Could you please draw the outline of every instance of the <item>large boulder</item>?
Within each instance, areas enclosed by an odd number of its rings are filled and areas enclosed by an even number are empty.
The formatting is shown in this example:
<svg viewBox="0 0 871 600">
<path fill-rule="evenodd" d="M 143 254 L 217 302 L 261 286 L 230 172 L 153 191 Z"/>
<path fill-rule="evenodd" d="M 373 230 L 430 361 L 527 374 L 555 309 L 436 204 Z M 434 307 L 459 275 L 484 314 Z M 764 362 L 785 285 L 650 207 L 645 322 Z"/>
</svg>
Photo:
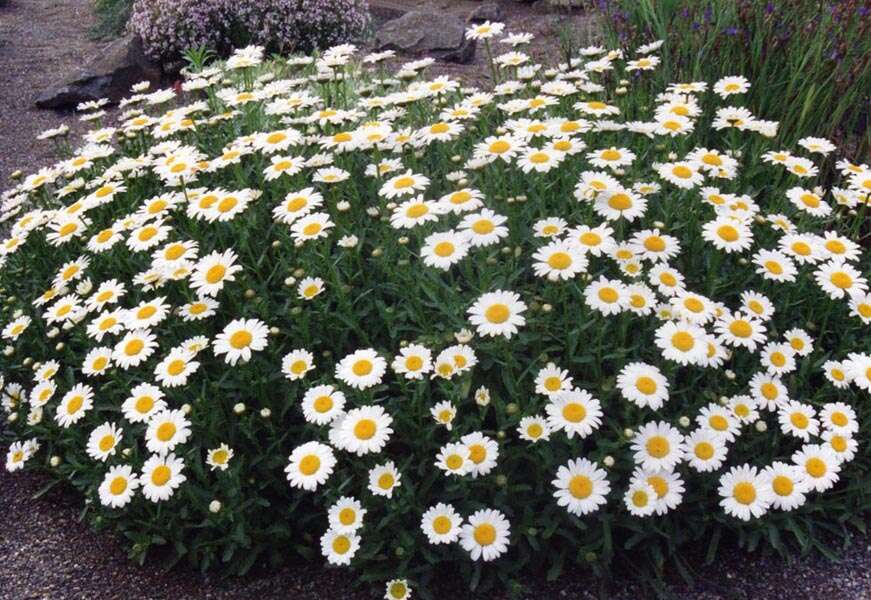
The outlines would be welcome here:
<svg viewBox="0 0 871 600">
<path fill-rule="evenodd" d="M 458 17 L 449 14 L 419 11 L 411 11 L 398 18 L 385 22 L 376 33 L 376 44 L 379 49 L 391 49 L 402 53 L 416 55 L 430 55 L 445 62 L 469 63 L 474 57 L 475 47 L 474 41 L 465 39 L 465 22 Z"/>
<path fill-rule="evenodd" d="M 55 87 L 42 93 L 36 100 L 36 105 L 41 108 L 54 109 L 74 108 L 78 103 L 105 98 L 115 102 L 130 94 L 131 85 L 147 79 L 154 84 L 160 83 L 162 76 L 161 68 L 147 58 L 143 50 L 141 42 L 137 37 L 129 35 L 110 42 L 92 59 L 74 72 L 63 78 L 62 83 Z"/>
<path fill-rule="evenodd" d="M 491 2 L 487 3 L 484 3 L 475 8 L 470 14 L 467 20 L 471 23 L 482 23 L 488 21 L 500 21 L 503 15 L 501 7 L 496 2 Z"/>
</svg>

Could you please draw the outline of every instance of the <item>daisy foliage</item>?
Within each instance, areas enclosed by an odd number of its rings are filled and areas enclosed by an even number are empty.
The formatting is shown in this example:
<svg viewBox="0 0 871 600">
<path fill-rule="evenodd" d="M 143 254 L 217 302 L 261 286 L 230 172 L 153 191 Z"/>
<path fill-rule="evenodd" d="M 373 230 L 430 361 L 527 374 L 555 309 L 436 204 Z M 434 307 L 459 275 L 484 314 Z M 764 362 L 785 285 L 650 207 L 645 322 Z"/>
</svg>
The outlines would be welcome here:
<svg viewBox="0 0 871 600">
<path fill-rule="evenodd" d="M 600 572 L 618 559 L 641 555 L 653 569 L 687 543 L 705 544 L 712 558 L 725 534 L 751 546 L 810 547 L 816 522 L 844 524 L 864 511 L 868 489 L 871 374 L 869 259 L 858 240 L 869 201 L 869 168 L 820 140 L 787 148 L 778 143 L 777 126 L 741 100 L 752 81 L 677 82 L 642 103 L 634 93 L 658 64 L 654 45 L 638 56 L 592 47 L 553 69 L 530 64 L 520 50 L 493 61 L 500 81 L 491 91 L 468 88 L 447 76 L 429 76 L 427 59 L 387 68 L 390 52 L 358 58 L 355 47 L 343 44 L 314 57 L 216 63 L 187 74 L 183 92 L 136 86 L 111 128 L 95 116 L 85 140 L 54 165 L 22 177 L 0 197 L 0 306 L 2 407 L 8 427 L 6 469 L 41 469 L 70 482 L 91 501 L 86 514 L 125 533 L 141 558 L 159 544 L 204 569 L 221 563 L 235 573 L 294 552 L 362 570 L 400 596 L 431 583 L 434 563 L 452 562 L 471 583 L 505 582 L 528 564 L 558 571 L 575 559 Z M 487 23 L 469 32 L 480 40 L 504 37 L 501 24 Z M 697 122 L 714 122 L 715 140 L 696 141 Z"/>
</svg>

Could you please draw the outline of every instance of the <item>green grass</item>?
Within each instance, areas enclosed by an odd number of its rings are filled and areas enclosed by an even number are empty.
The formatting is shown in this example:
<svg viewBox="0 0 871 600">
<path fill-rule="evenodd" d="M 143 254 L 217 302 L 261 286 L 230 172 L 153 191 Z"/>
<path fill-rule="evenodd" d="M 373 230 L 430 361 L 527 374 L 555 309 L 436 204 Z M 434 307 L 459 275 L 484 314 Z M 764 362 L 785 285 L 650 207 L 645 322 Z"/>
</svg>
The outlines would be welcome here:
<svg viewBox="0 0 871 600">
<path fill-rule="evenodd" d="M 743 0 L 613 0 L 597 6 L 605 15 L 606 34 L 610 44 L 630 48 L 658 39 L 667 39 L 661 68 L 657 72 L 660 82 L 699 80 L 714 80 L 725 75 L 742 74 L 753 82 L 749 100 L 765 118 L 781 121 L 781 139 L 789 144 L 805 134 L 831 137 L 852 148 L 858 160 L 871 149 L 871 130 L 868 126 L 868 104 L 871 97 L 871 17 L 860 13 L 860 2 L 845 1 L 825 3 L 812 0 L 785 0 L 774 2 Z"/>
<path fill-rule="evenodd" d="M 92 37 L 96 39 L 107 39 L 117 37 L 124 33 L 133 3 L 133 0 L 94 0 L 94 10 L 98 20 L 91 32 Z"/>
</svg>

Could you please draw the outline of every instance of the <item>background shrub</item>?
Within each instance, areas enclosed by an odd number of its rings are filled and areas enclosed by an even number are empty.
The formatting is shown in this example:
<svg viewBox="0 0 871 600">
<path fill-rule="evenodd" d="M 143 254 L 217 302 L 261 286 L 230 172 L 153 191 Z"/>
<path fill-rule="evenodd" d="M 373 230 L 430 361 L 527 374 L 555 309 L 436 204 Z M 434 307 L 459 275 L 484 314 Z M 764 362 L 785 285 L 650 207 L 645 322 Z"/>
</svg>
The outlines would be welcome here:
<svg viewBox="0 0 871 600">
<path fill-rule="evenodd" d="M 305 51 L 351 40 L 364 32 L 369 22 L 369 13 L 367 0 L 137 0 L 134 5 L 129 26 L 131 30 L 141 36 L 146 50 L 152 57 L 163 60 L 177 59 L 186 49 L 204 46 L 224 55 L 232 48 L 253 44 L 261 45 L 274 52 Z"/>
</svg>

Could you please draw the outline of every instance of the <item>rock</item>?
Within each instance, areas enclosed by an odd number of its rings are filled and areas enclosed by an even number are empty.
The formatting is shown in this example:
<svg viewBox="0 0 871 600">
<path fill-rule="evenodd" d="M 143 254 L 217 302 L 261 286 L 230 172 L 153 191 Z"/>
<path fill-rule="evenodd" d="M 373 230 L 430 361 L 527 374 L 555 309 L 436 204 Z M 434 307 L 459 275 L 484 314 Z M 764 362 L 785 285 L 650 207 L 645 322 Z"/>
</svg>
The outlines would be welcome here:
<svg viewBox="0 0 871 600">
<path fill-rule="evenodd" d="M 155 84 L 160 82 L 162 75 L 161 68 L 147 58 L 138 37 L 128 35 L 112 42 L 102 49 L 99 54 L 66 78 L 59 86 L 44 92 L 37 98 L 36 104 L 38 108 L 55 109 L 72 108 L 82 102 L 106 98 L 115 103 L 125 96 L 129 95 L 131 86 L 139 81 L 148 80 Z"/>
<path fill-rule="evenodd" d="M 486 21 L 500 21 L 502 18 L 502 9 L 498 4 L 492 2 L 488 3 L 482 4 L 472 11 L 468 18 L 468 22 L 473 23 L 482 23 Z"/>
<path fill-rule="evenodd" d="M 376 29 L 388 21 L 398 18 L 405 14 L 406 10 L 398 7 L 392 2 L 381 0 L 370 0 L 370 13 Z"/>
<path fill-rule="evenodd" d="M 444 61 L 462 63 L 468 63 L 473 59 L 475 50 L 474 41 L 465 39 L 465 24 L 462 19 L 448 14 L 419 11 L 411 11 L 382 25 L 376 33 L 376 44 L 379 49 L 390 49 L 407 54 L 427 54 Z"/>
</svg>

